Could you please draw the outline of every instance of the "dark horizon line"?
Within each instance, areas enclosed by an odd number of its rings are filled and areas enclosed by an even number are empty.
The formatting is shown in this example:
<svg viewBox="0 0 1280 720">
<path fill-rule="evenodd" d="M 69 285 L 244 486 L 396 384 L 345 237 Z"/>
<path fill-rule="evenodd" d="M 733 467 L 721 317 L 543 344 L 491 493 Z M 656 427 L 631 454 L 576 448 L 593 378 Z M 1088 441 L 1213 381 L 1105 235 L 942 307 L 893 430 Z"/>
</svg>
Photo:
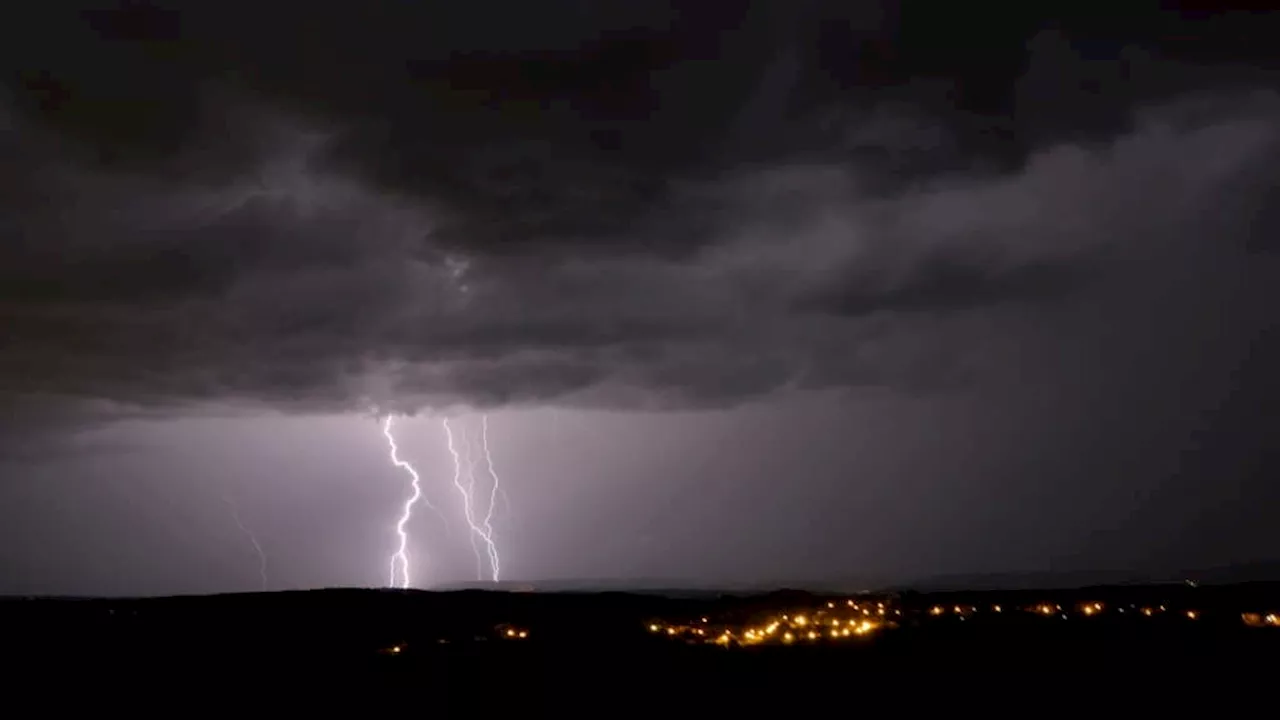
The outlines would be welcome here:
<svg viewBox="0 0 1280 720">
<path fill-rule="evenodd" d="M 1215 567 L 1178 573 L 1153 573 L 1144 575 L 1119 571 L 1040 571 L 941 575 L 908 583 L 859 583 L 851 581 L 730 583 L 699 585 L 684 581 L 635 580 L 631 581 L 598 579 L 586 580 L 500 581 L 481 581 L 429 588 L 405 588 L 366 586 L 328 586 L 300 588 L 149 595 L 0 594 L 0 601 L 65 600 L 104 601 L 153 600 L 326 592 L 352 592 L 443 595 L 476 592 L 520 592 L 543 595 L 587 593 L 596 594 L 614 593 L 643 595 L 666 594 L 726 595 L 739 594 L 764 595 L 773 593 L 796 592 L 817 595 L 846 594 L 869 594 L 915 592 L 1069 590 L 1093 587 L 1136 587 L 1190 583 L 1214 586 L 1280 582 L 1280 560 Z M 1220 577 L 1229 573 L 1239 573 L 1241 577 Z M 1018 583 L 1018 579 L 1042 581 Z"/>
</svg>

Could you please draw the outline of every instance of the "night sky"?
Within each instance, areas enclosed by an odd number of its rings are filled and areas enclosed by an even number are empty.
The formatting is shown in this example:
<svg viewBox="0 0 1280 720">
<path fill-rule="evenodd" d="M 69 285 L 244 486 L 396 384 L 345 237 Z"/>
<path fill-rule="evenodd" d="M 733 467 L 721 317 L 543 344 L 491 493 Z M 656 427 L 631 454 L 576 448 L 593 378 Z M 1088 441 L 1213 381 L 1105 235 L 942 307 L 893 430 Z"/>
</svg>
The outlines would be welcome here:
<svg viewBox="0 0 1280 720">
<path fill-rule="evenodd" d="M 420 472 L 423 495 L 406 527 L 413 587 L 445 587 L 493 576 L 474 556 L 443 424 L 478 443 L 483 417 L 500 494 L 479 459 L 472 488 L 481 516 L 491 496 L 502 580 L 741 583 L 897 583 L 956 573 L 1106 570 L 1141 575 L 1280 558 L 1280 381 L 1280 14 L 1205 13 L 1215 2 L 917 2 L 562 0 L 93 3 L 45 0 L 8 11 L 0 35 L 0 593 L 149 594 L 258 590 L 256 541 L 268 558 L 268 588 L 385 585 L 410 477 L 391 462 L 382 423 L 391 414 L 401 457 Z"/>
</svg>

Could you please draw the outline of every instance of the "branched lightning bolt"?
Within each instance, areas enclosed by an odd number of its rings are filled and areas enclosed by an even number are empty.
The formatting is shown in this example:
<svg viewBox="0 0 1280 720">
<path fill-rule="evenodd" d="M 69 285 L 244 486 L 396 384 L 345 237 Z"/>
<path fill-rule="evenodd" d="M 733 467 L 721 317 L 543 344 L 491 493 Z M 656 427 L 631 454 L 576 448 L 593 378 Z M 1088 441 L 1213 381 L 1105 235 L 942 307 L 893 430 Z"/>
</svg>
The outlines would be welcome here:
<svg viewBox="0 0 1280 720">
<path fill-rule="evenodd" d="M 399 541 L 398 548 L 390 560 L 390 587 L 397 587 L 397 567 L 401 580 L 399 587 L 407 589 L 410 585 L 409 561 L 407 553 L 408 537 L 406 526 L 412 516 L 413 507 L 422 496 L 420 477 L 411 464 L 400 459 L 398 455 L 398 447 L 392 433 L 393 418 L 389 414 L 383 422 L 383 433 L 389 444 L 391 462 L 397 467 L 406 471 L 411 477 L 412 493 L 403 506 L 402 513 L 396 525 L 396 531 Z"/>
<path fill-rule="evenodd" d="M 223 500 L 227 505 L 233 520 L 241 531 L 248 539 L 256 551 L 259 561 L 260 586 L 262 591 L 267 591 L 269 585 L 267 569 L 267 557 L 256 536 L 241 519 L 236 505 L 229 496 L 223 496 Z"/>
<path fill-rule="evenodd" d="M 492 479 L 489 503 L 483 524 L 494 582 L 499 579 L 501 563 L 496 544 L 493 540 L 492 520 L 499 495 L 501 494 L 506 502 L 505 492 L 501 488 L 500 480 L 494 469 L 492 457 L 489 449 L 487 437 L 488 431 L 487 415 L 482 415 L 481 432 L 481 445 L 485 460 L 488 473 Z M 507 506 L 509 511 L 509 502 Z"/>
<path fill-rule="evenodd" d="M 473 507 L 475 502 L 475 470 L 476 460 L 474 450 L 474 439 L 464 425 L 460 430 L 465 451 L 465 496 Z M 477 580 L 484 580 L 484 556 L 481 552 L 477 540 L 478 532 L 468 532 L 468 538 L 475 559 Z M 464 506 L 464 511 L 468 513 L 467 519 L 468 525 L 475 525 L 472 521 L 472 511 Z"/>
<path fill-rule="evenodd" d="M 464 516 L 470 529 L 474 548 L 474 540 L 477 538 L 484 543 L 490 562 L 492 580 L 496 582 L 500 579 L 500 563 L 497 549 L 488 519 L 479 523 L 475 520 L 474 503 L 474 462 L 471 458 L 469 441 L 467 447 L 467 483 L 463 483 L 463 461 L 454 440 L 454 435 L 448 419 L 442 420 L 449 451 L 454 461 L 454 474 L 453 483 L 462 498 Z M 467 439 L 464 431 L 463 440 Z M 492 514 L 492 506 L 488 513 Z"/>
</svg>

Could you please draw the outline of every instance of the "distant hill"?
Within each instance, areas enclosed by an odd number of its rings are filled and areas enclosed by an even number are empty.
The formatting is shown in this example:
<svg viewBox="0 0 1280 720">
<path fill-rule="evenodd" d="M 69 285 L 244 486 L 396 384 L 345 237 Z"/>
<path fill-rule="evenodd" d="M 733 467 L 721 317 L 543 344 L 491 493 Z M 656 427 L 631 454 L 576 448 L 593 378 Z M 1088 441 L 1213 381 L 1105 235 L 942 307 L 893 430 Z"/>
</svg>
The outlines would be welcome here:
<svg viewBox="0 0 1280 720">
<path fill-rule="evenodd" d="M 687 581 L 648 579 L 631 580 L 615 579 L 581 579 L 577 580 L 553 580 L 526 582 L 482 582 L 466 583 L 430 588 L 437 591 L 484 590 L 519 592 L 565 593 L 588 593 L 623 592 L 632 594 L 659 595 L 674 597 L 700 597 L 747 591 L 754 592 L 762 588 L 702 585 Z"/>
<path fill-rule="evenodd" d="M 1211 584 L 1224 584 L 1254 582 L 1275 582 L 1280 581 L 1280 560 L 1272 560 L 1241 564 L 1224 567 L 1206 569 L 1185 573 L 1186 577 L 1200 583 Z"/>
<path fill-rule="evenodd" d="M 691 580 L 652 578 L 632 579 L 610 578 L 582 579 L 558 579 L 521 582 L 473 582 L 430 588 L 437 591 L 488 590 L 523 592 L 571 593 L 618 592 L 675 597 L 705 597 L 723 595 L 761 594 L 784 590 L 798 590 L 819 594 L 848 594 L 889 590 L 913 590 L 922 592 L 960 589 L 979 590 L 1049 589 L 1100 586 L 1181 583 L 1187 580 L 1207 584 L 1225 584 L 1280 581 L 1280 561 L 1265 561 L 1202 569 L 1143 574 L 1124 570 L 1065 571 L 953 574 L 933 576 L 906 583 L 900 583 L 870 576 L 854 576 L 833 580 L 806 580 L 800 579 L 714 584 Z"/>
<path fill-rule="evenodd" d="M 1223 585 L 1280 581 L 1280 561 L 1265 561 L 1205 569 L 1142 575 L 1126 571 L 1036 572 L 939 575 L 908 583 L 879 582 L 868 578 L 815 581 L 796 580 L 771 582 L 709 584 L 677 579 L 568 579 L 535 581 L 473 582 L 404 591 L 384 588 L 322 588 L 275 591 L 272 595 L 311 593 L 321 590 L 333 594 L 362 594 L 372 590 L 398 594 L 491 591 L 506 593 L 586 594 L 601 593 L 658 596 L 676 599 L 702 600 L 725 596 L 755 596 L 794 592 L 822 595 L 836 595 L 890 591 L 942 592 L 971 590 L 976 591 L 1046 590 L 1109 586 L 1180 584 L 1190 581 L 1204 585 Z M 0 596 L 0 600 L 38 599 L 71 601 L 90 598 L 43 596 Z M 222 596 L 252 596 L 258 593 L 223 593 Z"/>
<path fill-rule="evenodd" d="M 1141 574 L 1128 571 L 1039 572 L 942 575 L 903 585 L 894 589 L 908 589 L 923 592 L 950 590 L 998 590 L 1043 589 L 1117 585 L 1133 585 L 1193 582 L 1203 584 L 1227 584 L 1280 581 L 1280 561 L 1266 561 L 1203 569 Z"/>
<path fill-rule="evenodd" d="M 782 590 L 798 590 L 821 594 L 829 593 L 838 594 L 876 590 L 877 584 L 866 581 L 821 581 L 813 582 L 796 580 L 788 581 L 745 583 L 701 583 L 690 580 L 664 579 L 604 579 L 567 579 L 524 582 L 482 582 L 466 583 L 430 588 L 437 591 L 486 590 L 524 592 L 575 593 L 623 592 L 632 594 L 659 595 L 671 597 L 710 597 L 722 595 L 752 595 L 776 592 Z"/>
</svg>

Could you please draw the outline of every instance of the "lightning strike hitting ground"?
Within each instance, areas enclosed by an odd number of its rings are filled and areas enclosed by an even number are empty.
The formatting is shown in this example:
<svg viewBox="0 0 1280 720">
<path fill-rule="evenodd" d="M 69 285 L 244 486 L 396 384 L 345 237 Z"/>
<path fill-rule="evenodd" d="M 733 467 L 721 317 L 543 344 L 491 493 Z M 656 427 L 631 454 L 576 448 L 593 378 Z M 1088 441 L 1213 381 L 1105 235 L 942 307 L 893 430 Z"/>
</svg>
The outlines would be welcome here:
<svg viewBox="0 0 1280 720">
<path fill-rule="evenodd" d="M 470 503 L 474 506 L 475 502 L 475 470 L 476 462 L 474 444 L 474 440 L 464 424 L 460 429 L 462 437 L 462 444 L 465 449 L 465 483 L 466 497 L 470 499 Z M 481 553 L 477 540 L 477 532 L 468 532 L 468 538 L 475 559 L 477 580 L 484 580 L 484 562 L 485 554 Z M 468 516 L 468 525 L 472 524 L 471 518 Z"/>
<path fill-rule="evenodd" d="M 234 521 L 241 531 L 249 540 L 257 554 L 259 561 L 260 589 L 264 592 L 268 590 L 269 584 L 267 566 L 267 557 L 255 535 L 244 523 L 241 518 L 236 505 L 229 496 L 223 496 L 223 500 L 227 505 Z"/>
<path fill-rule="evenodd" d="M 495 581 L 499 579 L 501 562 L 496 544 L 492 539 L 493 535 L 492 521 L 498 497 L 501 493 L 505 499 L 505 494 L 501 487 L 500 480 L 494 469 L 492 457 L 489 448 L 487 439 L 488 431 L 487 415 L 482 415 L 481 432 L 481 445 L 488 473 L 492 479 L 489 503 L 483 523 L 486 535 L 489 540 L 487 547 Z"/>
<path fill-rule="evenodd" d="M 403 506 L 402 513 L 396 525 L 396 531 L 399 542 L 397 551 L 390 558 L 390 587 L 397 587 L 397 574 L 401 581 L 398 587 L 405 588 L 410 587 L 409 561 L 407 552 L 408 538 L 406 526 L 412 516 L 413 507 L 422 496 L 420 477 L 411 464 L 400 459 L 398 455 L 398 448 L 392 432 L 393 417 L 388 415 L 383 422 L 383 433 L 389 444 L 391 462 L 397 467 L 406 471 L 411 477 L 412 493 Z"/>
<path fill-rule="evenodd" d="M 468 442 L 467 475 L 467 483 L 463 479 L 463 461 L 455 444 L 453 430 L 447 418 L 442 421 L 445 432 L 449 451 L 454 461 L 454 486 L 462 497 L 464 516 L 472 534 L 473 539 L 477 537 L 484 543 L 491 567 L 491 579 L 496 582 L 500 579 L 500 566 L 497 549 L 492 536 L 492 530 L 486 522 L 476 523 L 474 508 L 474 474 L 471 470 L 474 464 L 470 458 L 470 446 Z M 464 432 L 463 440 L 467 440 Z"/>
</svg>

